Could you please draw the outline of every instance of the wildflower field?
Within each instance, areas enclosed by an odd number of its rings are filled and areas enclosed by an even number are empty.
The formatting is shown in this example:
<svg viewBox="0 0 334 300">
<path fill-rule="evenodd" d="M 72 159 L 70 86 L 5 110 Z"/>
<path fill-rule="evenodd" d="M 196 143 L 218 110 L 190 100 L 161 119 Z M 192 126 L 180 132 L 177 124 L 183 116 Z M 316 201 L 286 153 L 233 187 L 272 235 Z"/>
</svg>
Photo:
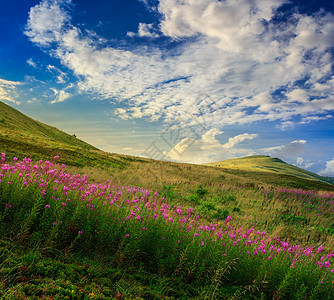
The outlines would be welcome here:
<svg viewBox="0 0 334 300">
<path fill-rule="evenodd" d="M 264 223 L 259 219 L 245 213 L 241 217 L 233 195 L 233 187 L 220 188 L 226 200 L 221 202 L 221 208 L 215 207 L 215 198 L 201 185 L 190 195 L 184 195 L 181 204 L 176 187 L 164 186 L 157 191 L 136 186 L 119 185 L 111 180 L 99 183 L 89 181 L 86 174 L 71 174 L 66 171 L 66 166 L 57 162 L 58 156 L 49 161 L 34 162 L 26 158 L 20 161 L 16 158 L 9 160 L 3 152 L 1 156 L 0 193 L 0 298 L 8 299 L 183 299 L 334 299 L 334 263 L 331 243 L 307 239 L 303 244 L 290 242 L 275 233 L 280 224 L 296 227 L 319 227 L 327 238 L 332 234 L 330 225 L 333 218 L 334 193 L 283 189 L 264 189 L 252 190 L 256 205 L 260 208 L 280 203 L 285 210 L 275 218 L 271 216 L 271 224 Z M 234 202 L 234 209 L 221 209 Z M 309 217 L 311 211 L 313 218 L 302 216 L 305 211 Z"/>
</svg>

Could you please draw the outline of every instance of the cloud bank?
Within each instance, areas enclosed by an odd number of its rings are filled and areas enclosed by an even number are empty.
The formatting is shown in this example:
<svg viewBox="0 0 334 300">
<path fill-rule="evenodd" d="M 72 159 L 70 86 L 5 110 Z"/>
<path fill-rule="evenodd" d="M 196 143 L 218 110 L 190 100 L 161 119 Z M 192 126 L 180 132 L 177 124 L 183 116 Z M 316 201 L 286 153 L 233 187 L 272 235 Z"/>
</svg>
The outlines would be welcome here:
<svg viewBox="0 0 334 300">
<path fill-rule="evenodd" d="M 2 101 L 6 101 L 19 105 L 20 103 L 20 101 L 16 100 L 18 96 L 16 92 L 16 87 L 23 84 L 21 82 L 11 81 L 0 79 L 0 100 Z"/>
<path fill-rule="evenodd" d="M 188 138 L 184 138 L 179 142 L 168 152 L 164 153 L 167 159 L 170 160 L 184 162 L 201 164 L 202 163 L 214 162 L 232 158 L 254 154 L 252 150 L 240 148 L 235 148 L 236 145 L 246 140 L 251 140 L 257 137 L 257 134 L 244 133 L 228 139 L 228 143 L 222 144 L 216 139 L 216 135 L 222 135 L 224 132 L 216 128 L 213 128 L 202 135 L 200 139 Z"/>
<path fill-rule="evenodd" d="M 78 90 L 82 93 L 89 93 L 97 99 L 106 99 L 121 106 L 114 112 L 124 119 L 147 118 L 154 121 L 161 119 L 168 122 L 188 112 L 205 117 L 210 128 L 221 128 L 225 125 L 238 124 L 248 124 L 259 121 L 281 121 L 283 129 L 292 128 L 297 117 L 300 123 L 329 118 L 334 110 L 334 78 L 332 70 L 332 58 L 330 50 L 334 45 L 334 15 L 320 11 L 313 15 L 303 15 L 297 12 L 280 19 L 278 11 L 287 1 L 283 0 L 228 0 L 224 1 L 210 0 L 185 1 L 171 0 L 160 0 L 155 8 L 160 14 L 158 25 L 140 23 L 138 32 L 132 34 L 144 39 L 163 37 L 177 43 L 171 48 L 134 46 L 129 43 L 121 48 L 109 46 L 104 39 L 89 31 L 84 32 L 71 23 L 70 0 L 44 0 L 31 8 L 25 32 L 31 41 L 55 57 L 78 78 Z M 204 93 L 212 106 L 209 110 L 207 101 L 200 101 Z M 195 120 L 189 117 L 189 124 Z M 150 2 L 144 1 L 148 8 Z"/>
<path fill-rule="evenodd" d="M 320 171 L 319 174 L 320 175 L 325 176 L 334 177 L 334 159 L 331 160 L 326 162 L 326 166 L 325 169 Z"/>
<path fill-rule="evenodd" d="M 304 147 L 307 141 L 305 140 L 296 140 L 287 144 L 274 147 L 260 149 L 259 152 L 262 154 L 264 154 L 279 158 L 286 161 L 291 161 L 296 160 L 297 164 L 302 163 L 300 155 L 304 152 Z"/>
</svg>

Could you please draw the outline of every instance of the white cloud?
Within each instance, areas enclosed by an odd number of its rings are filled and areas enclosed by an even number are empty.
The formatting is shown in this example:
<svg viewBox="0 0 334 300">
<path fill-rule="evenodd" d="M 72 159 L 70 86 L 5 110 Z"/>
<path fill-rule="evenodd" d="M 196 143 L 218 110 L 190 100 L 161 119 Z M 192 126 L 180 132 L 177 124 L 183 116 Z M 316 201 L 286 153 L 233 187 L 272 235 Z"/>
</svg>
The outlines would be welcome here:
<svg viewBox="0 0 334 300">
<path fill-rule="evenodd" d="M 128 115 L 125 109 L 121 108 L 117 108 L 115 111 L 115 114 L 119 116 L 121 119 L 126 120 L 131 118 L 132 117 Z"/>
<path fill-rule="evenodd" d="M 0 100 L 2 101 L 6 101 L 19 105 L 21 102 L 17 100 L 16 100 L 18 96 L 16 92 L 16 87 L 23 84 L 21 82 L 4 80 L 5 79 L 0 79 Z"/>
<path fill-rule="evenodd" d="M 301 159 L 299 156 L 302 152 L 303 154 L 304 146 L 307 141 L 305 140 L 296 140 L 287 144 L 279 146 L 267 148 L 260 149 L 259 151 L 260 153 L 269 155 L 275 157 L 277 157 L 283 160 L 289 160 L 287 161 L 293 160 L 297 160 L 297 164 L 298 162 L 298 157 L 299 157 L 299 163 L 303 162 L 300 159 Z"/>
<path fill-rule="evenodd" d="M 189 122 L 195 121 L 190 115 L 196 115 L 207 104 L 192 105 L 199 95 L 206 93 L 219 109 L 206 111 L 205 115 L 210 128 L 238 123 L 246 124 L 258 121 L 268 121 L 281 120 L 283 130 L 291 125 L 291 119 L 296 116 L 312 121 L 315 116 L 328 115 L 334 110 L 334 80 L 332 76 L 332 56 L 327 52 L 334 44 L 334 18 L 332 14 L 319 13 L 312 16 L 301 15 L 296 13 L 285 22 L 277 23 L 273 20 L 277 8 L 288 1 L 260 0 L 254 1 L 242 0 L 226 1 L 208 0 L 186 1 L 170 0 L 159 0 L 158 8 L 161 15 L 160 26 L 161 34 L 181 42 L 179 46 L 169 49 L 128 45 L 127 50 L 110 47 L 92 35 L 81 31 L 71 23 L 70 16 L 66 9 L 71 1 L 59 0 L 43 0 L 40 4 L 31 8 L 26 31 L 32 42 L 44 47 L 51 46 L 52 55 L 57 58 L 79 78 L 78 89 L 84 93 L 91 93 L 94 97 L 123 103 L 124 112 L 116 111 L 122 118 L 138 118 L 147 117 L 154 121 L 162 118 L 167 122 L 179 116 L 186 116 L 186 112 L 190 113 Z M 138 35 L 149 36 L 157 34 L 152 24 L 139 23 Z M 308 82 L 303 87 L 295 86 L 295 82 L 308 78 Z M 281 88 L 282 97 L 278 97 L 274 92 Z"/>
<path fill-rule="evenodd" d="M 142 37 L 157 38 L 160 36 L 157 30 L 157 29 L 154 28 L 154 24 L 140 23 L 139 22 L 138 29 L 138 33 L 130 32 L 127 33 L 127 36 L 132 37 L 137 36 Z"/>
<path fill-rule="evenodd" d="M 58 90 L 54 88 L 51 88 L 55 96 L 55 99 L 51 101 L 50 100 L 50 104 L 54 104 L 56 103 L 63 102 L 72 96 L 72 95 L 64 90 Z"/>
<path fill-rule="evenodd" d="M 300 124 L 304 124 L 309 123 L 315 121 L 325 120 L 329 119 L 333 117 L 332 115 L 326 115 L 322 116 L 314 116 L 304 117 L 300 123 Z"/>
<path fill-rule="evenodd" d="M 329 176 L 334 177 L 334 159 L 331 160 L 326 162 L 326 167 L 325 169 L 320 171 L 319 174 L 320 175 L 325 176 Z"/>
<path fill-rule="evenodd" d="M 303 168 L 308 169 L 312 166 L 314 165 L 314 163 L 308 162 L 306 162 L 303 167 Z"/>
<path fill-rule="evenodd" d="M 66 73 L 62 71 L 58 68 L 52 65 L 48 65 L 47 68 L 48 71 L 56 76 L 57 80 L 57 83 L 65 83 L 68 78 L 67 74 Z"/>
<path fill-rule="evenodd" d="M 202 135 L 201 139 L 185 138 L 179 142 L 168 152 L 164 153 L 167 159 L 183 162 L 202 164 L 203 163 L 219 161 L 231 158 L 254 154 L 253 150 L 238 148 L 232 148 L 237 144 L 247 139 L 254 139 L 258 134 L 250 134 L 246 133 L 230 138 L 228 142 L 222 145 L 215 137 L 224 133 L 216 128 L 213 128 Z"/>
<path fill-rule="evenodd" d="M 243 133 L 245 134 L 241 134 L 229 139 L 227 143 L 222 146 L 225 148 L 231 148 L 235 146 L 236 144 L 241 142 L 247 139 L 252 139 L 258 136 L 256 135 L 258 134 L 253 134 Z"/>
<path fill-rule="evenodd" d="M 296 161 L 296 165 L 301 168 L 307 169 L 314 165 L 314 163 L 311 163 L 309 160 L 305 161 L 304 160 L 302 157 L 297 157 Z"/>
<path fill-rule="evenodd" d="M 297 166 L 302 166 L 302 165 L 304 161 L 305 160 L 301 157 L 297 157 Z"/>
<path fill-rule="evenodd" d="M 295 127 L 295 123 L 291 121 L 283 121 L 285 122 L 281 122 L 281 124 L 276 126 L 278 128 L 279 128 L 284 131 L 285 130 L 289 129 L 293 129 Z"/>
<path fill-rule="evenodd" d="M 189 1 L 167 0 L 160 0 L 159 11 L 164 17 L 161 23 L 161 31 L 167 36 L 178 38 L 193 36 L 200 34 L 219 40 L 218 44 L 221 49 L 229 52 L 243 52 L 247 44 L 249 49 L 251 49 L 258 44 L 258 35 L 265 31 L 264 20 L 268 21 L 272 18 L 274 10 L 287 1 L 277 0 L 261 0 L 255 1 L 235 0 L 223 1 L 209 0 Z"/>
<path fill-rule="evenodd" d="M 27 60 L 27 64 L 32 67 L 35 68 L 37 68 L 37 66 L 35 62 L 34 62 L 32 58 L 30 58 Z"/>
<path fill-rule="evenodd" d="M 63 7 L 71 3 L 71 0 L 43 0 L 37 5 L 33 7 L 30 11 L 25 33 L 31 40 L 33 42 L 41 46 L 49 46 L 51 43 L 59 41 L 61 37 L 63 27 L 71 18 Z"/>
</svg>

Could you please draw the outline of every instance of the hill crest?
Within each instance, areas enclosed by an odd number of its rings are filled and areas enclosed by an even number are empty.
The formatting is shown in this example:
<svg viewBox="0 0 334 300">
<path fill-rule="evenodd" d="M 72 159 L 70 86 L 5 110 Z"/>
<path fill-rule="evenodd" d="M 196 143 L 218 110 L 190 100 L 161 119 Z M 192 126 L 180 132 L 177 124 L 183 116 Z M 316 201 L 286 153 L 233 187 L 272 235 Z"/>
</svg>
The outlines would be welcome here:
<svg viewBox="0 0 334 300">
<path fill-rule="evenodd" d="M 331 183 L 329 180 L 324 177 L 298 167 L 287 163 L 282 160 L 278 158 L 264 155 L 257 155 L 253 156 L 248 156 L 240 158 L 232 159 L 211 163 L 204 164 L 208 166 L 218 167 L 226 169 L 250 171 L 256 171 L 267 172 L 285 175 L 290 175 L 302 178 L 324 182 Z"/>
</svg>

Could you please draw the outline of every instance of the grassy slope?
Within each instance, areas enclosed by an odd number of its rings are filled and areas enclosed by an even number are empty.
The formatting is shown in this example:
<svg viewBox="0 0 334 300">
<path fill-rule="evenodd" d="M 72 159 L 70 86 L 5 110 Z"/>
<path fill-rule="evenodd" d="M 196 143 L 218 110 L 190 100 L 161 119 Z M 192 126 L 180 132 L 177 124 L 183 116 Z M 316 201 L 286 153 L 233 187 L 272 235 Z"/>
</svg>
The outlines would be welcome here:
<svg viewBox="0 0 334 300">
<path fill-rule="evenodd" d="M 334 186 L 324 182 L 309 180 L 315 178 L 297 178 L 295 173 L 286 175 L 279 173 L 269 173 L 262 169 L 244 171 L 206 166 L 178 163 L 164 162 L 141 158 L 103 152 L 77 138 L 55 128 L 34 120 L 7 105 L 0 101 L 0 151 L 5 153 L 10 157 L 16 156 L 20 158 L 27 156 L 33 159 L 49 159 L 56 155 L 60 155 L 59 162 L 71 166 L 74 172 L 88 173 L 90 180 L 102 181 L 111 177 L 120 184 L 135 184 L 148 187 L 153 187 L 164 184 L 169 185 L 175 185 L 184 184 L 190 187 L 202 184 L 217 187 L 227 184 L 246 185 L 259 185 L 263 186 L 274 185 L 284 187 L 334 191 Z M 271 167 L 269 161 L 267 167 Z"/>
<path fill-rule="evenodd" d="M 102 152 L 87 144 L 54 128 L 35 121 L 0 103 L 0 151 L 4 151 L 11 156 L 23 157 L 28 155 L 36 159 L 50 157 L 57 154 L 61 156 L 60 161 L 69 165 L 72 172 L 88 173 L 90 179 L 101 181 L 110 178 L 117 183 L 156 187 L 174 203 L 182 203 L 186 206 L 192 206 L 210 221 L 217 222 L 230 213 L 239 224 L 252 226 L 255 219 L 257 228 L 287 239 L 304 244 L 312 242 L 318 245 L 326 242 L 330 245 L 334 245 L 334 235 L 325 233 L 334 225 L 332 215 L 316 219 L 309 211 L 297 208 L 296 203 L 290 201 L 286 202 L 275 198 L 272 202 L 262 191 L 262 187 L 269 188 L 273 186 L 334 191 L 334 186 L 319 181 L 261 170 L 251 171 L 157 161 L 130 157 Z M 6 293 L 5 299 L 11 299 L 10 292 L 35 295 L 28 299 L 36 299 L 47 290 L 50 296 L 59 295 L 54 299 L 63 299 L 66 294 L 71 300 L 74 294 L 85 295 L 85 299 L 114 297 L 120 299 L 128 299 L 126 293 L 149 299 L 168 299 L 165 288 L 170 289 L 168 293 L 177 297 L 177 291 L 188 290 L 191 286 L 178 284 L 173 277 L 164 278 L 163 274 L 156 275 L 137 270 L 131 272 L 110 266 L 109 270 L 106 263 L 97 259 L 81 261 L 74 257 L 55 253 L 55 257 L 44 258 L 39 250 L 28 252 L 16 244 L 0 239 L 0 257 L 11 255 L 0 267 L 0 291 L 2 296 Z M 14 289 L 6 289 L 6 285 L 12 281 L 18 282 Z M 298 223 L 300 218 L 307 220 L 307 226 Z M 287 223 L 286 216 L 294 218 Z M 199 189 L 198 185 L 203 185 L 205 190 Z M 51 141 L 51 145 L 45 142 L 45 140 Z"/>
<path fill-rule="evenodd" d="M 54 127 L 38 122 L 0 101 L 0 151 L 6 152 L 7 156 L 18 156 L 20 159 L 27 155 L 33 159 L 50 159 L 56 155 L 61 155 L 61 162 L 69 165 L 81 167 L 85 165 L 103 168 L 110 167 L 124 169 L 128 165 L 128 161 L 134 160 L 134 158 L 122 155 L 118 155 L 106 153 L 87 143 Z"/>
<path fill-rule="evenodd" d="M 225 160 L 220 162 L 210 163 L 205 165 L 219 167 L 228 169 L 246 171 L 252 171 L 267 172 L 286 175 L 294 176 L 306 179 L 317 180 L 317 181 L 328 182 L 325 178 L 316 174 L 297 167 L 286 163 L 280 159 L 262 155 L 255 156 L 249 156 L 241 158 Z"/>
<path fill-rule="evenodd" d="M 0 125 L 2 138 L 8 136 L 7 138 L 12 140 L 15 135 L 15 141 L 23 143 L 31 143 L 38 144 L 42 147 L 61 148 L 61 147 L 65 148 L 78 147 L 90 150 L 98 150 L 98 149 L 81 140 L 74 137 L 58 129 L 34 120 L 11 107 L 0 101 Z"/>
</svg>

